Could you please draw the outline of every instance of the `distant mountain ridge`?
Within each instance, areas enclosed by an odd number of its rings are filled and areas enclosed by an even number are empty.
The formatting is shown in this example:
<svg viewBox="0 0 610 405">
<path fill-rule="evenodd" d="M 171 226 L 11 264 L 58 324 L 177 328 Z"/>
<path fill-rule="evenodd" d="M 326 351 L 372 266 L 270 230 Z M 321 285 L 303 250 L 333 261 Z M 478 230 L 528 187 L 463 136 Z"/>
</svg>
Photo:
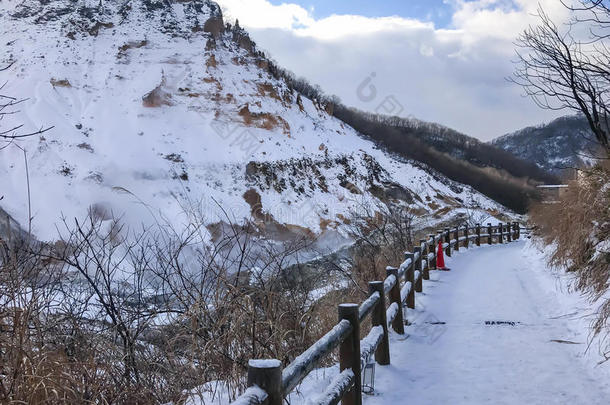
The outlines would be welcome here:
<svg viewBox="0 0 610 405">
<path fill-rule="evenodd" d="M 542 182 L 551 180 L 549 174 L 533 165 L 527 160 L 522 159 L 495 146 L 440 124 L 422 121 L 414 118 L 404 119 L 393 118 L 392 126 L 402 129 L 406 134 L 414 136 L 428 144 L 438 151 L 480 167 L 490 167 L 508 172 L 512 175 L 519 178 L 528 177 Z"/>
<path fill-rule="evenodd" d="M 417 120 L 373 114 L 346 107 L 339 103 L 334 106 L 334 115 L 391 153 L 420 162 L 454 181 L 469 185 L 485 195 L 518 212 L 526 212 L 531 200 L 537 198 L 536 185 L 557 182 L 556 177 L 532 163 L 522 159 L 493 145 L 488 144 L 441 125 Z"/>
<path fill-rule="evenodd" d="M 549 123 L 525 128 L 493 140 L 491 144 L 511 153 L 516 156 L 534 163 L 539 167 L 556 174 L 561 174 L 570 169 L 587 167 L 593 165 L 599 146 L 595 143 L 595 138 L 585 118 L 579 115 L 574 115 L 559 118 Z"/>
</svg>

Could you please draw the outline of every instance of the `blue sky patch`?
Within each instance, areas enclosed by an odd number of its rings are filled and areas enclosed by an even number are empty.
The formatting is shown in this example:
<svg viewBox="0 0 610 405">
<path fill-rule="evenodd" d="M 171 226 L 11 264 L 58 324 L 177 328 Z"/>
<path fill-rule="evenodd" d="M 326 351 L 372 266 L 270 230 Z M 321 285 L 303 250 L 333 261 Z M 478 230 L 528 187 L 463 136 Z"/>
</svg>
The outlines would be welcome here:
<svg viewBox="0 0 610 405">
<path fill-rule="evenodd" d="M 454 8 L 449 0 L 387 0 L 383 1 L 359 0 L 270 0 L 271 4 L 278 5 L 285 3 L 295 3 L 309 10 L 313 10 L 313 15 L 317 18 L 322 18 L 327 17 L 333 14 L 351 14 L 372 17 L 399 16 L 405 18 L 412 18 L 428 22 L 434 22 L 437 28 L 447 27 L 451 21 L 451 16 Z"/>
</svg>

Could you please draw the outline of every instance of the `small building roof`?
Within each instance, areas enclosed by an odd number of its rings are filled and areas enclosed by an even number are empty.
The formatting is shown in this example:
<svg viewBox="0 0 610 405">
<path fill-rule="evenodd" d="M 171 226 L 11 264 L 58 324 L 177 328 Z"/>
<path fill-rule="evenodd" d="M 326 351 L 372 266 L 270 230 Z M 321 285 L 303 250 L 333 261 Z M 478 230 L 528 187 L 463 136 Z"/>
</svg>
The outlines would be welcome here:
<svg viewBox="0 0 610 405">
<path fill-rule="evenodd" d="M 566 185 L 561 185 L 561 184 L 559 185 L 538 185 L 537 188 L 550 189 L 564 188 L 568 188 L 570 186 Z"/>
</svg>

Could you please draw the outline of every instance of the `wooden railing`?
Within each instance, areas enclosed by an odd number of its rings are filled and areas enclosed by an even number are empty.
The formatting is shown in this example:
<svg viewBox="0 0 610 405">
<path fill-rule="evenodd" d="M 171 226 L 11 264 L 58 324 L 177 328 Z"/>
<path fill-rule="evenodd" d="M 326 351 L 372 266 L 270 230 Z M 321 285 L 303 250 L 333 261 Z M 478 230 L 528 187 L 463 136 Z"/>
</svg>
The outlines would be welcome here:
<svg viewBox="0 0 610 405">
<path fill-rule="evenodd" d="M 310 403 L 322 405 L 336 404 L 340 402 L 344 405 L 362 405 L 361 371 L 371 355 L 379 365 L 389 365 L 391 361 L 388 330 L 390 326 L 396 333 L 404 334 L 405 317 L 402 309 L 405 304 L 409 308 L 415 308 L 415 293 L 423 291 L 423 280 L 429 280 L 429 271 L 436 269 L 436 249 L 440 240 L 447 256 L 473 244 L 477 246 L 509 242 L 520 238 L 520 225 L 516 223 L 494 225 L 488 224 L 484 228 L 478 223 L 475 228 L 464 227 L 440 230 L 424 239 L 410 252 L 406 252 L 404 262 L 397 268 L 388 267 L 385 281 L 374 281 L 369 283 L 369 297 L 360 304 L 341 304 L 338 308 L 339 320 L 335 327 L 282 370 L 280 360 L 250 360 L 248 372 L 248 389 L 232 405 L 281 405 L 285 397 L 300 384 L 309 373 L 320 365 L 323 360 L 339 347 L 340 372 L 323 393 Z M 372 327 L 366 338 L 360 338 L 360 324 L 370 316 Z"/>
</svg>

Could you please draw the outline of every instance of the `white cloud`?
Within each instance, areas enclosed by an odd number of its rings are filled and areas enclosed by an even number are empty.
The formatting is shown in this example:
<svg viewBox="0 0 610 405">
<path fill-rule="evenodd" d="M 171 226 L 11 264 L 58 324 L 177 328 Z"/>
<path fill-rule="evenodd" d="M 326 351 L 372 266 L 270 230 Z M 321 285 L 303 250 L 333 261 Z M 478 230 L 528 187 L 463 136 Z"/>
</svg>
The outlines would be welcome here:
<svg viewBox="0 0 610 405">
<path fill-rule="evenodd" d="M 368 36 L 386 32 L 406 32 L 423 29 L 432 29 L 434 25 L 411 19 L 406 19 L 398 17 L 392 17 L 370 18 L 362 16 L 352 15 L 335 15 L 318 20 L 304 28 L 300 28 L 293 30 L 297 35 L 308 36 L 322 40 L 341 39 L 356 36 Z"/>
<path fill-rule="evenodd" d="M 217 2 L 225 9 L 229 11 L 229 15 L 240 20 L 240 25 L 250 28 L 270 28 L 291 29 L 296 26 L 308 26 L 316 22 L 309 11 L 298 5 L 288 3 L 276 6 L 265 0 L 222 0 Z"/>
<path fill-rule="evenodd" d="M 421 44 L 420 49 L 420 51 L 421 55 L 425 56 L 430 57 L 434 56 L 434 49 L 431 47 L 425 44 Z"/>
<path fill-rule="evenodd" d="M 394 16 L 377 18 L 354 15 L 334 15 L 319 19 L 314 18 L 312 11 L 295 4 L 286 3 L 276 6 L 265 0 L 219 0 L 229 18 L 238 18 L 241 25 L 249 29 L 259 46 L 266 50 L 284 66 L 320 85 L 326 92 L 340 96 L 346 104 L 373 111 L 388 96 L 394 96 L 404 108 L 403 114 L 441 123 L 486 140 L 521 127 L 550 119 L 558 114 L 539 110 L 530 100 L 521 97 L 521 90 L 504 79 L 512 73 L 513 43 L 518 34 L 532 22 L 539 3 L 534 0 L 450 0 L 454 10 L 450 28 L 438 29 L 432 23 Z M 358 87 L 372 72 L 378 73 L 372 82 L 379 95 L 377 100 L 364 101 L 357 94 Z M 541 0 L 541 4 L 553 18 L 562 20 L 567 14 L 558 0 Z"/>
</svg>

